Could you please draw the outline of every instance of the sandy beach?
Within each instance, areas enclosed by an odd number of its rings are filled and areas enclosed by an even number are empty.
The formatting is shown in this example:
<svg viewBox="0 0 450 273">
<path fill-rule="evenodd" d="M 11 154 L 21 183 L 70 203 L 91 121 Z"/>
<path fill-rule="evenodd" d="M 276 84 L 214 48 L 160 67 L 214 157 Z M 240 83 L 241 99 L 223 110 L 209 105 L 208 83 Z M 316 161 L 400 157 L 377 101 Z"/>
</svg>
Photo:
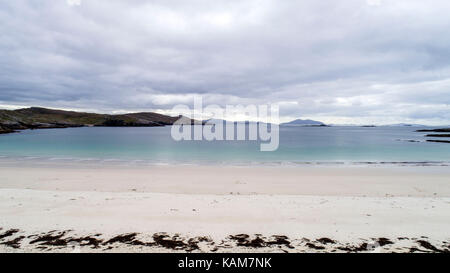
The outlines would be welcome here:
<svg viewBox="0 0 450 273">
<path fill-rule="evenodd" d="M 139 166 L 51 164 L 26 163 L 18 165 L 1 162 L 0 171 L 0 252 L 40 251 L 63 252 L 101 252 L 105 251 L 158 252 L 186 251 L 191 252 L 432 252 L 450 251 L 450 168 L 443 166 L 357 166 L 243 167 L 221 166 Z"/>
</svg>

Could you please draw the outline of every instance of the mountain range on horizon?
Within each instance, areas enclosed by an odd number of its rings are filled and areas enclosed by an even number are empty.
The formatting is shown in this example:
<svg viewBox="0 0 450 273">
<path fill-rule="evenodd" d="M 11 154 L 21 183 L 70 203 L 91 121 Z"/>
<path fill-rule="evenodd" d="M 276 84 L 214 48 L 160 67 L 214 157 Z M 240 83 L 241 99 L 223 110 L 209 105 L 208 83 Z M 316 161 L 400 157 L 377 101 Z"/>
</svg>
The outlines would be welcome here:
<svg viewBox="0 0 450 273">
<path fill-rule="evenodd" d="M 279 124 L 282 126 L 328 126 L 322 122 L 314 120 L 308 119 L 302 120 L 304 119 L 297 119 L 290 122 Z"/>
<path fill-rule="evenodd" d="M 213 119 L 198 121 L 182 116 L 171 116 L 160 114 L 153 112 L 144 112 L 120 114 L 105 114 L 81 112 L 51 109 L 40 107 L 32 107 L 14 110 L 0 110 L 0 133 L 8 133 L 15 132 L 15 130 L 32 129 L 66 128 L 73 127 L 93 126 L 124 127 L 153 127 L 171 125 L 182 117 L 182 124 L 216 124 L 220 122 L 226 122 L 226 120 L 218 119 Z M 339 126 L 364 126 L 368 127 L 370 125 L 356 125 L 326 124 L 320 121 L 308 119 L 297 119 L 292 121 L 280 124 L 280 126 L 297 126 L 312 127 Z M 381 125 L 376 126 L 400 126 L 418 127 L 426 125 L 400 123 L 399 124 Z M 249 121 L 231 121 L 237 123 L 243 122 L 248 123 L 252 123 Z M 375 127 L 373 124 L 369 127 Z"/>
<path fill-rule="evenodd" d="M 288 122 L 278 124 L 282 126 L 295 126 L 314 127 L 319 126 L 319 127 L 342 126 L 366 127 L 380 127 L 384 126 L 399 127 L 433 127 L 433 126 L 418 124 L 403 123 L 391 124 L 376 125 L 370 124 L 327 124 L 323 122 L 315 120 L 307 119 L 298 119 Z M 227 121 L 235 123 L 262 123 L 264 122 L 244 121 L 236 121 L 221 119 L 208 119 L 202 121 L 206 124 L 216 124 L 222 122 L 227 122 Z M 446 125 L 441 127 L 447 127 Z M 440 127 L 442 126 L 437 126 Z"/>
</svg>

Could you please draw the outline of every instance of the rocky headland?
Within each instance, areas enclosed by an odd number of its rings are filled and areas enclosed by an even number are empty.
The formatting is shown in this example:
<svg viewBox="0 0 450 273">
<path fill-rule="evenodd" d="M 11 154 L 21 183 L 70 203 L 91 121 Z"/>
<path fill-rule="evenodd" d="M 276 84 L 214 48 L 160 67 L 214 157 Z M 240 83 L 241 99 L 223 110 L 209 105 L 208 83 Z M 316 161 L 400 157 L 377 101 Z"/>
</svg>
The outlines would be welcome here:
<svg viewBox="0 0 450 273">
<path fill-rule="evenodd" d="M 13 133 L 17 130 L 34 129 L 68 128 L 73 127 L 96 126 L 121 127 L 153 127 L 171 125 L 182 117 L 184 123 L 188 124 L 195 123 L 195 121 L 186 117 L 178 116 L 174 117 L 151 112 L 132 113 L 116 115 L 103 114 L 80 112 L 59 110 L 35 107 L 15 110 L 0 110 L 0 134 Z"/>
</svg>

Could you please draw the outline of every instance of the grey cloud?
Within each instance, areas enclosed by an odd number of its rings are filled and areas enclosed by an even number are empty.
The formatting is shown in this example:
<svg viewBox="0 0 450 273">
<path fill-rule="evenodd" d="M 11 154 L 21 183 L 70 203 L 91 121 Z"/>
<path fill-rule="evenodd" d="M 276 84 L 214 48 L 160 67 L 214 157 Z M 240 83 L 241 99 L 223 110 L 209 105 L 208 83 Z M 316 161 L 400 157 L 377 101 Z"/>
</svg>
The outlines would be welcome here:
<svg viewBox="0 0 450 273">
<path fill-rule="evenodd" d="M 416 0 L 380 1 L 380 6 L 365 0 L 333 1 L 150 1 L 81 1 L 79 5 L 70 5 L 65 1 L 4 1 L 0 6 L 0 105 L 33 105 L 87 109 L 106 112 L 117 110 L 168 110 L 175 104 L 186 101 L 194 94 L 204 94 L 206 102 L 222 105 L 228 103 L 254 103 L 281 102 L 281 113 L 287 118 L 306 116 L 332 122 L 345 119 L 363 123 L 368 118 L 380 123 L 385 121 L 386 112 L 399 122 L 414 119 L 431 123 L 450 123 L 448 113 L 450 101 L 450 22 L 447 18 L 450 3 L 444 0 L 420 1 Z"/>
</svg>

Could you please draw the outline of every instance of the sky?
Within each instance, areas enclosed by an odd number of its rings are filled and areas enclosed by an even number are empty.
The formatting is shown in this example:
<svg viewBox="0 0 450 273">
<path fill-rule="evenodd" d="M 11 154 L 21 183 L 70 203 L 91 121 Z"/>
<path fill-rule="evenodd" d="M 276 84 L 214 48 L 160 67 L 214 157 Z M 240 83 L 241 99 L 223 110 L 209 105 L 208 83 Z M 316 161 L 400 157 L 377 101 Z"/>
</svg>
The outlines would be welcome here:
<svg viewBox="0 0 450 273">
<path fill-rule="evenodd" d="M 191 104 L 194 96 L 201 95 L 205 104 L 216 104 L 220 106 L 242 104 L 279 104 L 282 122 L 304 117 L 334 124 L 375 124 L 414 123 L 434 125 L 450 125 L 450 0 L 296 0 L 189 0 L 140 1 L 136 0 L 16 0 L 0 2 L 0 108 L 9 109 L 33 106 L 107 113 L 152 111 L 173 115 L 172 106 L 179 104 Z"/>
</svg>

